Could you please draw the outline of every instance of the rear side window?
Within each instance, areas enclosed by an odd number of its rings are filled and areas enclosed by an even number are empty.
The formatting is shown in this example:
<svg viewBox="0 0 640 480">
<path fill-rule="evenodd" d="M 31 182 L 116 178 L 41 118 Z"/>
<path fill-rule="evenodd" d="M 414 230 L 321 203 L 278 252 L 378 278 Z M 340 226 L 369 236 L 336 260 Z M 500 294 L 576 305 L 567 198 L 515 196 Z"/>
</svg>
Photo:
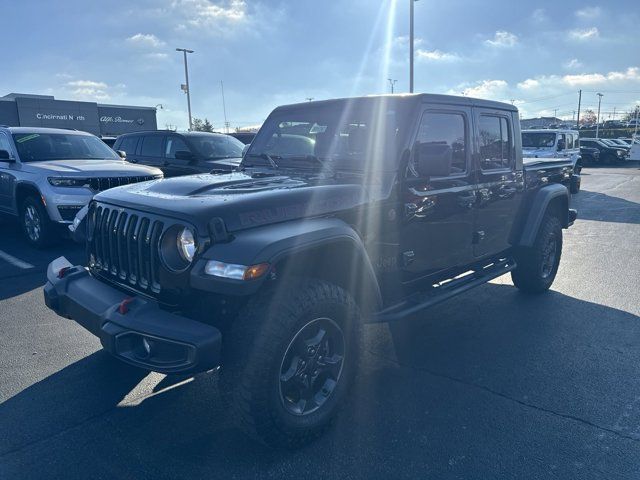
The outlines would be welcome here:
<svg viewBox="0 0 640 480">
<path fill-rule="evenodd" d="M 162 152 L 163 136 L 157 135 L 152 135 L 148 136 L 144 136 L 142 141 L 141 156 L 157 157 L 161 157 L 163 156 Z"/>
<path fill-rule="evenodd" d="M 168 158 L 175 158 L 175 153 L 178 151 L 190 151 L 190 149 L 182 138 L 175 136 L 167 137 L 167 141 L 165 149 L 165 156 Z"/>
<path fill-rule="evenodd" d="M 136 136 L 124 137 L 117 148 L 117 149 L 125 152 L 130 155 L 135 155 L 138 142 L 140 137 Z"/>
<path fill-rule="evenodd" d="M 510 168 L 513 162 L 512 146 L 513 144 L 511 131 L 506 118 L 492 115 L 481 115 L 479 120 L 480 148 L 480 155 L 481 169 L 486 170 L 492 170 Z"/>
<path fill-rule="evenodd" d="M 427 145 L 436 149 L 445 149 L 449 151 L 452 159 L 451 164 L 451 174 L 453 175 L 466 172 L 466 124 L 465 117 L 461 114 L 456 113 L 434 112 L 426 112 L 422 118 L 417 137 L 416 142 L 422 145 Z M 417 172 L 415 164 L 412 168 Z"/>
</svg>

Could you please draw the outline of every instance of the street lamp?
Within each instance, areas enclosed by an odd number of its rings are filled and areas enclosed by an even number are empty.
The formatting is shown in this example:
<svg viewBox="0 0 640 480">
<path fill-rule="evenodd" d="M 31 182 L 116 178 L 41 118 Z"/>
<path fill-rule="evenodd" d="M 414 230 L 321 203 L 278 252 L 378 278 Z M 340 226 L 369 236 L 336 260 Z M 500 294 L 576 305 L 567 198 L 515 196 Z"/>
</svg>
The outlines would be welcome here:
<svg viewBox="0 0 640 480">
<path fill-rule="evenodd" d="M 409 41 L 410 47 L 410 89 L 409 87 L 410 93 L 414 93 L 414 3 L 419 0 L 409 0 L 410 4 L 410 37 Z"/>
<path fill-rule="evenodd" d="M 603 94 L 601 93 L 597 93 L 598 98 L 599 96 L 598 111 L 597 115 L 596 134 L 596 138 L 599 138 L 599 121 L 601 106 L 601 99 L 603 96 Z"/>
<path fill-rule="evenodd" d="M 397 82 L 397 80 L 395 79 L 388 78 L 389 83 L 390 83 L 391 92 L 393 95 L 394 91 L 394 87 Z"/>
<path fill-rule="evenodd" d="M 194 51 L 192 50 L 181 48 L 176 48 L 176 51 L 183 52 L 184 63 L 185 73 L 185 77 L 186 83 L 182 86 L 182 90 L 187 94 L 188 111 L 189 121 L 189 130 L 192 130 L 192 119 L 190 97 L 190 93 L 188 73 L 187 53 L 194 53 Z"/>
</svg>

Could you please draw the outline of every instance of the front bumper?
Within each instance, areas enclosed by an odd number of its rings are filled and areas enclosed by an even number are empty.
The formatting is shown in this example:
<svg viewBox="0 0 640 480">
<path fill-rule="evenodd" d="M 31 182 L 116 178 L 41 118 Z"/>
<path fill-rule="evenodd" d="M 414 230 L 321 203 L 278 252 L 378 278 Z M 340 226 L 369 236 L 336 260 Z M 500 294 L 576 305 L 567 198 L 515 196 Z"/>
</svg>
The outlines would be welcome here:
<svg viewBox="0 0 640 480">
<path fill-rule="evenodd" d="M 84 267 L 71 265 L 63 256 L 50 263 L 47 272 L 47 283 L 44 288 L 45 304 L 59 315 L 73 320 L 98 337 L 106 350 L 118 358 L 128 363 L 145 369 L 162 373 L 195 373 L 209 370 L 219 365 L 222 339 L 220 331 L 215 327 L 162 310 L 157 302 L 139 297 L 130 298 L 124 293 L 92 277 Z M 60 271 L 65 268 L 64 274 L 60 275 Z"/>
</svg>

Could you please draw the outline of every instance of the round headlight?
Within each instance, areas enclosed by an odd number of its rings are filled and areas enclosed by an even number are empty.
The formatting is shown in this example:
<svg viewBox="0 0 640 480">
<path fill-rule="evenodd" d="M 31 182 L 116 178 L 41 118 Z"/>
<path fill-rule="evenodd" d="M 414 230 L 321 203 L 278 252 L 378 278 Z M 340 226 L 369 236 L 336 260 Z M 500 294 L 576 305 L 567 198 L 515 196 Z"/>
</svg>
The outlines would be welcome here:
<svg viewBox="0 0 640 480">
<path fill-rule="evenodd" d="M 185 227 L 181 231 L 178 235 L 177 242 L 178 250 L 183 259 L 189 263 L 193 260 L 196 250 L 196 246 L 195 239 L 193 233 L 190 229 Z"/>
</svg>

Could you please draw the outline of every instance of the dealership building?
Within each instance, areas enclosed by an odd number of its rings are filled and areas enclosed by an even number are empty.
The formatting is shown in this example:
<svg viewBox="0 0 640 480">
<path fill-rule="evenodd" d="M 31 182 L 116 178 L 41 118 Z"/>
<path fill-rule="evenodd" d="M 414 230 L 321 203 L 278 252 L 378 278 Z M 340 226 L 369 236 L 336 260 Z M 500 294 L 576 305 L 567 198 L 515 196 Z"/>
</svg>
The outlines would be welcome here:
<svg viewBox="0 0 640 480">
<path fill-rule="evenodd" d="M 53 96 L 11 93 L 0 98 L 0 125 L 73 129 L 88 132 L 101 137 L 117 136 L 124 133 L 146 130 L 157 130 L 156 108 L 150 107 L 129 106 L 100 104 L 93 102 L 57 100 Z"/>
</svg>

